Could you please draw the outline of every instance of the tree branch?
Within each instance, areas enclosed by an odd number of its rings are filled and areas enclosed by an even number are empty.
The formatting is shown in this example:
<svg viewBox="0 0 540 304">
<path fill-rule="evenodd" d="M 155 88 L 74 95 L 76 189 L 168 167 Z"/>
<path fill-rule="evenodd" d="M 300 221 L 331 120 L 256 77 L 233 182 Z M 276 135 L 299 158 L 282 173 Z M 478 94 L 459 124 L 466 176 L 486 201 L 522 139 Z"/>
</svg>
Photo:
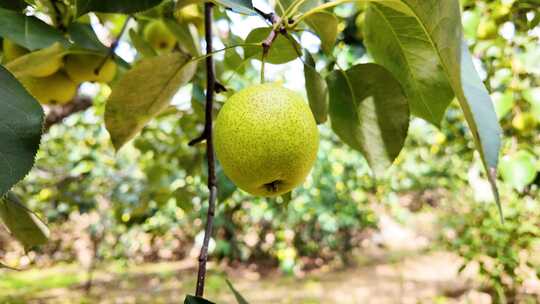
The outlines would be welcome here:
<svg viewBox="0 0 540 304">
<path fill-rule="evenodd" d="M 65 105 L 61 106 L 52 107 L 46 117 L 43 128 L 45 133 L 55 124 L 62 122 L 65 118 L 77 112 L 84 111 L 92 106 L 92 98 L 83 96 L 77 96 L 73 101 Z"/>
<path fill-rule="evenodd" d="M 215 156 L 213 142 L 213 102 L 216 82 L 213 58 L 210 54 L 206 59 L 206 73 L 207 81 L 206 96 L 205 119 L 205 128 L 203 134 L 206 140 L 206 148 L 208 167 L 208 177 L 209 201 L 206 226 L 203 242 L 198 259 L 199 263 L 196 291 L 196 296 L 202 297 L 204 293 L 206 270 L 206 266 L 208 258 L 208 248 L 213 229 L 213 225 L 217 193 L 216 173 L 215 164 Z M 212 44 L 212 25 L 213 19 L 212 14 L 213 4 L 207 1 L 204 8 L 205 20 L 205 31 L 206 53 L 211 54 L 213 49 Z"/>
</svg>

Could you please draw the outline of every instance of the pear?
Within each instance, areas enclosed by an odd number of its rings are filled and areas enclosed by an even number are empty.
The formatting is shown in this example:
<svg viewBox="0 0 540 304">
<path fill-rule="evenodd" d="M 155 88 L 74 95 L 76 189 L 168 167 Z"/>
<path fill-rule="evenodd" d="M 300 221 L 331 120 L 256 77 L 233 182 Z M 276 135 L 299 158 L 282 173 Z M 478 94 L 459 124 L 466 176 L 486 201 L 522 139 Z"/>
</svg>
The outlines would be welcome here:
<svg viewBox="0 0 540 304">
<path fill-rule="evenodd" d="M 154 20 L 148 24 L 144 30 L 144 37 L 155 50 L 159 53 L 167 52 L 171 51 L 174 47 L 177 41 L 176 37 L 174 35 L 168 28 L 163 21 L 159 20 Z"/>
<path fill-rule="evenodd" d="M 28 50 L 16 44 L 12 41 L 4 38 L 3 43 L 3 48 L 4 60 L 6 63 L 25 55 L 29 52 Z"/>
<path fill-rule="evenodd" d="M 241 189 L 254 195 L 263 196 L 275 196 L 289 192 L 304 181 L 315 161 L 319 142 L 319 135 L 316 123 L 308 105 L 302 97 L 296 93 L 277 84 L 272 83 L 251 86 L 238 92 L 229 98 L 217 116 L 215 126 L 215 147 L 216 153 L 226 175 Z"/>
<path fill-rule="evenodd" d="M 105 63 L 100 67 L 103 62 L 104 58 L 103 56 L 87 54 L 75 54 L 66 56 L 65 61 L 65 69 L 70 78 L 77 83 L 87 82 L 98 82 L 107 83 L 113 80 L 116 74 L 117 66 L 115 62 L 110 58 L 106 59 Z"/>
<path fill-rule="evenodd" d="M 74 98 L 77 92 L 77 83 L 73 82 L 64 72 L 58 72 L 50 76 L 41 78 L 27 77 L 21 79 L 21 82 L 29 92 L 32 95 L 42 104 L 46 105 L 59 104 L 66 104 Z"/>
</svg>

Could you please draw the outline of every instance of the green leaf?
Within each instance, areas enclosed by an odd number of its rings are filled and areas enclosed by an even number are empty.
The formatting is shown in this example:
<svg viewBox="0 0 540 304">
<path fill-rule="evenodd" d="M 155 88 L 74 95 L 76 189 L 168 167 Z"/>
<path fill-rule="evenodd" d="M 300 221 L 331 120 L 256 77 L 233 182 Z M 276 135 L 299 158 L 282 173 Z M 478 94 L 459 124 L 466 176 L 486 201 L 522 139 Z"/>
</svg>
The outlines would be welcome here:
<svg viewBox="0 0 540 304">
<path fill-rule="evenodd" d="M 536 87 L 538 88 L 532 88 L 524 91 L 523 93 L 523 97 L 530 103 L 531 107 L 531 111 L 537 120 L 538 121 L 540 121 L 540 87 Z"/>
<path fill-rule="evenodd" d="M 113 0 L 115 1 L 107 0 L 76 0 L 77 16 L 81 16 L 89 12 L 115 13 L 130 14 L 141 12 L 149 9 L 160 4 L 164 0 Z"/>
<path fill-rule="evenodd" d="M 26 249 L 45 244 L 48 240 L 50 234 L 47 227 L 33 212 L 26 208 L 12 192 L 9 192 L 4 199 L 0 200 L 0 217 L 14 238 L 21 242 Z"/>
<path fill-rule="evenodd" d="M 244 14 L 256 14 L 256 11 L 255 11 L 251 0 L 214 0 L 214 2 L 227 8 L 229 8 L 236 12 Z"/>
<path fill-rule="evenodd" d="M 272 44 L 267 56 L 266 62 L 274 64 L 282 64 L 293 60 L 299 57 L 297 50 L 302 49 L 295 41 L 294 43 L 281 34 L 279 34 Z M 271 26 L 263 28 L 257 28 L 251 31 L 246 38 L 245 43 L 262 43 L 268 36 L 272 30 Z M 247 46 L 244 47 L 245 53 L 245 58 L 252 58 L 260 60 L 262 56 L 262 47 Z"/>
<path fill-rule="evenodd" d="M 27 7 L 27 3 L 23 0 L 0 0 L 0 8 L 3 8 L 11 10 L 20 11 Z"/>
<path fill-rule="evenodd" d="M 8 39 L 30 50 L 34 50 L 48 47 L 54 43 L 59 42 L 66 46 L 68 45 L 68 42 L 60 31 L 37 18 L 32 16 L 27 16 L 21 13 L 0 8 L 0 36 Z"/>
<path fill-rule="evenodd" d="M 184 304 L 215 304 L 203 298 L 198 297 L 189 295 L 187 295 L 184 301 Z"/>
<path fill-rule="evenodd" d="M 82 48 L 99 52 L 104 54 L 109 52 L 109 48 L 102 44 L 96 35 L 91 25 L 89 24 L 74 22 L 69 26 L 68 31 L 69 36 L 76 46 Z"/>
<path fill-rule="evenodd" d="M 225 175 L 222 168 L 220 164 L 218 163 L 216 168 L 216 172 L 218 187 L 218 201 L 221 202 L 225 201 L 227 199 L 233 195 L 237 188 L 235 184 Z"/>
<path fill-rule="evenodd" d="M 148 122 L 166 108 L 179 88 L 189 82 L 194 75 L 197 65 L 196 61 L 191 61 L 189 57 L 180 53 L 174 52 L 160 56 L 143 59 L 123 76 L 113 88 L 112 93 L 106 105 L 105 118 L 106 127 L 110 134 L 114 146 L 118 150 L 128 141 L 138 134 Z"/>
<path fill-rule="evenodd" d="M 502 219 L 502 211 L 496 183 L 496 171 L 501 141 L 501 129 L 499 125 L 492 101 L 487 91 L 475 69 L 467 45 L 463 40 L 459 0 L 425 0 L 421 1 L 415 0 L 402 0 L 409 11 L 416 16 L 428 39 L 434 47 L 445 72 L 463 111 L 467 122 L 471 130 L 476 147 L 479 152 L 495 197 Z"/>
<path fill-rule="evenodd" d="M 302 1 L 296 12 L 297 13 L 302 12 L 300 13 L 304 13 L 316 7 L 321 4 L 322 1 L 318 0 L 305 0 L 303 1 Z M 278 5 L 276 5 L 275 9 L 278 15 L 283 16 L 284 12 L 282 9 L 282 6 L 285 10 L 288 9 L 294 2 L 298 2 L 294 0 L 280 0 Z"/>
<path fill-rule="evenodd" d="M 13 185 L 23 178 L 29 172 L 33 165 L 35 156 L 39 147 L 42 131 L 42 127 L 44 119 L 44 114 L 42 109 L 38 102 L 30 95 L 11 73 L 2 66 L 0 66 L 0 173 L 0 196 L 4 195 Z"/>
<path fill-rule="evenodd" d="M 129 29 L 129 35 L 132 43 L 136 50 L 144 57 L 153 57 L 157 56 L 157 52 L 152 47 L 143 37 L 133 29 Z"/>
<path fill-rule="evenodd" d="M 442 67 L 437 53 L 416 18 L 386 6 L 379 4 L 371 3 L 366 11 L 365 26 L 365 43 L 375 62 L 387 68 L 401 82 L 409 101 L 411 114 L 422 118 L 435 125 L 440 126 L 441 121 L 448 106 L 455 96 Z"/>
<path fill-rule="evenodd" d="M 196 28 L 192 25 L 186 24 L 182 24 L 173 19 L 165 19 L 165 24 L 169 29 L 176 37 L 179 43 L 180 47 L 194 56 L 197 56 L 201 54 L 199 43 L 198 44 L 199 39 L 198 34 Z"/>
<path fill-rule="evenodd" d="M 533 182 L 536 176 L 536 160 L 534 155 L 527 151 L 522 150 L 512 155 L 507 155 L 502 158 L 500 166 L 501 176 L 506 183 L 521 192 L 522 192 L 526 186 Z"/>
<path fill-rule="evenodd" d="M 250 304 L 245 299 L 234 287 L 228 279 L 226 279 L 226 282 L 229 288 L 233 293 L 238 304 Z"/>
<path fill-rule="evenodd" d="M 376 175 L 380 176 L 389 167 L 400 152 L 406 140 L 409 123 L 409 106 L 406 98 L 398 81 L 384 67 L 374 64 L 359 64 L 346 71 L 335 71 L 327 78 L 330 95 L 330 115 L 332 128 L 342 141 L 363 154 Z"/>
<path fill-rule="evenodd" d="M 321 41 L 321 47 L 323 51 L 327 54 L 332 54 L 333 49 L 337 39 L 338 29 L 338 25 L 339 21 L 337 17 L 332 13 L 324 11 L 320 11 L 309 16 L 304 20 L 315 32 Z"/>
<path fill-rule="evenodd" d="M 498 92 L 492 95 L 493 101 L 494 99 L 495 109 L 496 113 L 499 120 L 500 120 L 506 116 L 512 109 L 514 105 L 514 100 L 513 93 L 511 90 L 507 90 L 504 94 Z"/>
<path fill-rule="evenodd" d="M 60 43 L 56 43 L 51 46 L 25 55 L 18 58 L 6 64 L 6 68 L 18 78 L 32 75 L 37 71 L 43 69 L 43 66 L 47 66 L 51 64 L 51 61 L 56 60 L 60 60 L 65 54 L 66 56 L 66 51 Z"/>
<path fill-rule="evenodd" d="M 328 112 L 329 95 L 327 84 L 323 77 L 319 74 L 315 68 L 315 63 L 311 55 L 307 52 L 304 64 L 305 85 L 308 99 L 311 110 L 318 124 L 326 123 Z"/>
</svg>

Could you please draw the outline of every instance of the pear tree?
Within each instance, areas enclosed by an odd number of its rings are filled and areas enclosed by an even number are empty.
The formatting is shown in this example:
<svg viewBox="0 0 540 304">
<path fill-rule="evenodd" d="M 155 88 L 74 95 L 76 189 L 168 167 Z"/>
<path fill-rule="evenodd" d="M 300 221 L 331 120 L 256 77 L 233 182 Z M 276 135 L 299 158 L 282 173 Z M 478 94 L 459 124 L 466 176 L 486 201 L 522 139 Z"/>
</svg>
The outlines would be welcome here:
<svg viewBox="0 0 540 304">
<path fill-rule="evenodd" d="M 29 248 L 43 244 L 50 233 L 43 222 L 10 191 L 32 168 L 48 116 L 54 109 L 63 108 L 64 117 L 93 105 L 80 105 L 81 85 L 88 82 L 111 88 L 103 116 L 113 149 L 119 150 L 140 134 L 147 124 L 165 111 L 175 110 L 171 102 L 179 90 L 192 92 L 191 115 L 200 115 L 200 136 L 192 139 L 190 145 L 203 145 L 207 161 L 209 204 L 194 296 L 188 295 L 184 303 L 212 303 L 203 298 L 209 245 L 213 227 L 213 219 L 221 189 L 244 191 L 257 196 L 286 195 L 304 181 L 316 159 L 319 137 L 317 124 L 329 126 L 342 142 L 363 155 L 369 164 L 374 177 L 382 177 L 403 149 L 413 115 L 439 128 L 450 102 L 457 100 L 472 134 L 470 138 L 479 155 L 492 189 L 494 201 L 502 214 L 497 188 L 497 169 L 501 139 L 501 130 L 489 93 L 477 72 L 462 29 L 459 0 L 280 0 L 258 7 L 250 0 L 183 1 L 179 0 L 42 0 L 38 1 L 0 0 L 0 36 L 2 40 L 0 75 L 0 210 L 0 217 L 13 236 Z M 267 64 L 282 65 L 296 62 L 303 66 L 305 89 L 296 92 L 286 88 L 287 84 L 266 82 Z M 232 88 L 226 80 L 241 72 L 247 64 L 257 66 L 261 83 L 252 83 L 244 88 Z M 251 28 L 243 38 L 226 30 L 241 18 L 258 18 L 264 26 Z M 354 5 L 357 12 L 354 22 L 357 31 L 353 36 L 343 30 L 346 18 L 336 13 L 341 5 Z M 306 49 L 300 39 L 307 31 L 318 38 L 319 48 Z M 348 53 L 349 60 L 343 60 L 347 42 L 353 39 L 366 54 Z M 248 302 L 229 284 L 240 304 Z M 486 36 L 494 35 L 488 25 L 481 27 Z M 515 123 L 528 129 L 528 119 Z M 123 58 L 127 48 L 133 58 Z M 222 168 L 225 176 L 217 177 Z"/>
</svg>

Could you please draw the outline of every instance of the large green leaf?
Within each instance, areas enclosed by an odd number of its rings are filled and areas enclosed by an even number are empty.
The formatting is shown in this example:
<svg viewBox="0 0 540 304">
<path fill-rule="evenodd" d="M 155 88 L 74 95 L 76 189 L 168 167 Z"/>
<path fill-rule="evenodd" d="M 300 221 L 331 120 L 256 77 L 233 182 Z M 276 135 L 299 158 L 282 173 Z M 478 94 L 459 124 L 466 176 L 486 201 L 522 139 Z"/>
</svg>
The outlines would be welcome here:
<svg viewBox="0 0 540 304">
<path fill-rule="evenodd" d="M 301 48 L 296 42 L 292 42 L 283 35 L 279 34 L 272 44 L 266 58 L 266 62 L 274 64 L 282 64 L 293 60 L 299 57 L 298 53 Z M 269 35 L 272 30 L 271 26 L 263 28 L 257 28 L 251 31 L 246 38 L 245 43 L 262 43 Z M 245 58 L 262 59 L 262 47 L 250 46 L 245 46 Z"/>
<path fill-rule="evenodd" d="M 476 147 L 479 152 L 494 194 L 495 200 L 502 214 L 496 182 L 497 167 L 501 140 L 501 131 L 491 98 L 479 77 L 474 67 L 470 53 L 466 44 L 463 40 L 459 0 L 402 0 L 406 7 L 418 20 L 425 33 L 428 40 L 433 46 L 437 54 L 454 92 L 459 102 L 472 133 Z M 391 5 L 396 6 L 396 2 Z"/>
<path fill-rule="evenodd" d="M 27 3 L 23 0 L 0 0 L 0 8 L 3 8 L 13 10 L 20 11 L 27 7 Z"/>
<path fill-rule="evenodd" d="M 376 175 L 380 176 L 389 167 L 400 152 L 406 140 L 409 123 L 409 106 L 406 98 L 398 81 L 384 67 L 374 64 L 357 65 L 346 71 L 335 71 L 327 78 L 330 95 L 330 114 L 332 129 L 344 142 L 364 155 Z"/>
<path fill-rule="evenodd" d="M 257 13 L 255 11 L 251 0 L 213 0 L 214 2 L 227 8 L 229 8 L 236 12 L 244 14 L 253 14 Z"/>
<path fill-rule="evenodd" d="M 105 53 L 109 52 L 109 48 L 102 44 L 95 33 L 91 25 L 89 24 L 75 22 L 70 25 L 68 29 L 68 33 L 71 39 L 76 46 L 84 49 L 96 51 L 101 53 Z"/>
<path fill-rule="evenodd" d="M 0 65 L 0 181 L 0 196 L 4 195 L 13 185 L 23 178 L 29 172 L 33 165 L 35 156 L 39 147 L 42 131 L 44 116 L 43 110 L 39 104 L 24 88 L 9 71 Z"/>
<path fill-rule="evenodd" d="M 3 199 L 0 199 L 0 217 L 10 232 L 12 236 L 22 243 L 25 248 L 29 248 L 45 244 L 48 240 L 50 234 L 48 229 L 41 219 L 23 205 L 13 192 L 9 192 Z"/>
<path fill-rule="evenodd" d="M 321 40 L 321 47 L 323 51 L 327 54 L 331 54 L 334 48 L 338 33 L 338 26 L 339 20 L 333 13 L 322 11 L 311 15 L 304 20 L 314 31 Z"/>
<path fill-rule="evenodd" d="M 106 127 L 110 134 L 114 146 L 118 150 L 128 141 L 141 131 L 148 122 L 162 111 L 167 108 L 172 98 L 181 86 L 190 81 L 196 70 L 197 63 L 181 53 L 175 52 L 156 57 L 145 58 L 123 76 L 113 88 L 112 93 L 106 105 L 105 118 Z"/>
<path fill-rule="evenodd" d="M 534 155 L 527 151 L 522 150 L 512 155 L 507 155 L 502 158 L 500 167 L 503 180 L 509 185 L 519 191 L 523 191 L 526 186 L 533 182 L 537 174 L 536 167 L 536 160 Z"/>
<path fill-rule="evenodd" d="M 44 48 L 49 46 L 58 41 L 67 47 L 68 42 L 60 31 L 37 18 L 32 16 L 27 16 L 19 12 L 4 9 L 0 8 L 0 36 L 9 39 L 22 46 L 28 49 L 33 50 Z"/>
<path fill-rule="evenodd" d="M 140 54 L 144 57 L 153 57 L 157 56 L 157 53 L 151 45 L 143 38 L 141 34 L 137 32 L 133 29 L 129 29 L 129 36 L 133 45 L 139 54 Z"/>
<path fill-rule="evenodd" d="M 402 85 L 408 98 L 412 114 L 428 121 L 435 125 L 439 126 L 441 121 L 448 106 L 455 96 L 442 67 L 437 53 L 416 18 L 381 4 L 373 3 L 367 8 L 365 23 L 365 43 L 370 53 L 376 62 L 382 65 L 392 72 Z"/>
<path fill-rule="evenodd" d="M 311 110 L 318 124 L 326 122 L 328 114 L 328 102 L 329 96 L 327 83 L 315 68 L 315 63 L 311 55 L 308 52 L 304 61 L 304 71 L 306 92 Z"/>
<path fill-rule="evenodd" d="M 187 295 L 184 301 L 184 304 L 215 304 L 203 298 L 190 295 Z"/>
<path fill-rule="evenodd" d="M 178 40 L 180 47 L 191 54 L 193 56 L 197 56 L 201 53 L 199 43 L 199 39 L 198 34 L 196 29 L 193 25 L 185 24 L 180 23 L 173 19 L 169 19 L 165 19 L 165 23 Z"/>
<path fill-rule="evenodd" d="M 77 16 L 81 16 L 89 12 L 117 13 L 130 14 L 136 13 L 147 10 L 151 8 L 160 4 L 164 0 L 113 0 L 115 1 L 107 0 L 77 0 L 76 3 L 77 12 Z"/>
<path fill-rule="evenodd" d="M 6 64 L 6 68 L 18 78 L 32 75 L 37 71 L 42 70 L 44 66 L 50 65 L 52 60 L 60 60 L 67 53 L 63 46 L 59 43 L 56 43 L 51 46 L 25 55 L 14 60 Z"/>
<path fill-rule="evenodd" d="M 233 293 L 238 304 L 249 304 L 245 298 L 237 291 L 229 280 L 226 280 L 226 282 L 229 288 Z"/>
</svg>

